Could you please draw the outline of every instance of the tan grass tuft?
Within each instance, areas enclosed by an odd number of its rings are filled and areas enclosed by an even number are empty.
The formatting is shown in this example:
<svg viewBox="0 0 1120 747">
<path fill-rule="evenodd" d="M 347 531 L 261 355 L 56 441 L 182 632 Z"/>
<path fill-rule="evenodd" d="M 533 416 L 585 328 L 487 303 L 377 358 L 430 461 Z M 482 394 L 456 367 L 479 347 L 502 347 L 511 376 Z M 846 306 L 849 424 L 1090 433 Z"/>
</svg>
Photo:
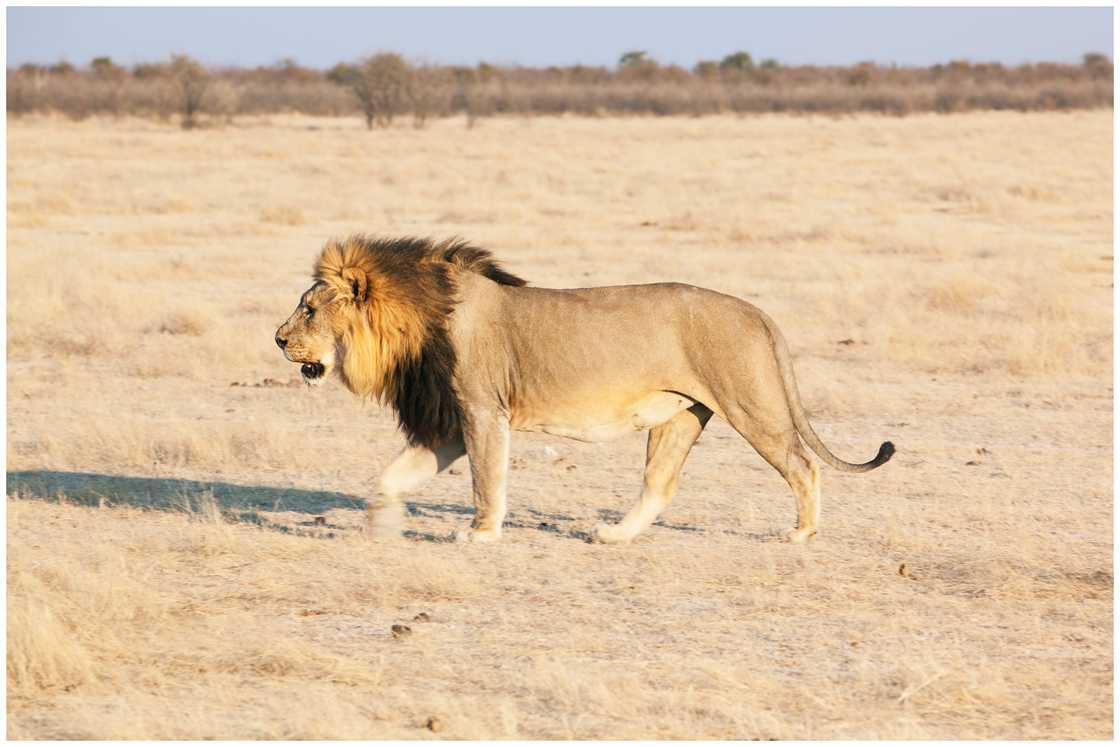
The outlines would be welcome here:
<svg viewBox="0 0 1120 747">
<path fill-rule="evenodd" d="M 7 679 L 9 696 L 28 698 L 47 693 L 72 690 L 95 681 L 98 664 L 95 655 L 79 643 L 73 621 L 66 623 L 60 620 L 43 599 L 47 592 L 19 578 L 9 579 L 9 590 L 7 616 Z"/>
<path fill-rule="evenodd" d="M 930 308 L 936 311 L 968 314 L 976 311 L 979 304 L 986 298 L 997 292 L 997 288 L 990 283 L 967 276 L 962 275 L 950 277 L 944 284 L 928 289 L 926 297 Z"/>
<path fill-rule="evenodd" d="M 304 212 L 301 208 L 292 206 L 281 207 L 281 205 L 264 209 L 261 214 L 261 220 L 267 223 L 288 226 L 296 226 L 303 225 L 307 222 L 307 218 Z"/>
<path fill-rule="evenodd" d="M 165 317 L 155 330 L 164 334 L 198 337 L 204 334 L 210 326 L 209 320 L 201 314 L 192 312 L 178 312 Z"/>
</svg>

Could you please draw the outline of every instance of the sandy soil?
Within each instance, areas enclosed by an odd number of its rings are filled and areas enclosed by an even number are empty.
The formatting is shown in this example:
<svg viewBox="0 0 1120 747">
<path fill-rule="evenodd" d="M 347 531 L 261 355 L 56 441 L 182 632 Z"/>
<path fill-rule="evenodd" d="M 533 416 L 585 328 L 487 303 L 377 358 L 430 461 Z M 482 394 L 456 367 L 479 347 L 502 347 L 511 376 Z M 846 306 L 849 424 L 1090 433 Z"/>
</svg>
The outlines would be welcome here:
<svg viewBox="0 0 1120 747">
<path fill-rule="evenodd" d="M 1112 112 L 871 118 L 495 119 L 467 131 L 461 119 L 367 133 L 357 121 L 279 117 L 194 133 L 144 121 L 11 120 L 8 131 L 8 183 L 8 736 L 20 738 L 1111 738 L 1113 717 Z M 866 476 L 824 471 L 822 533 L 805 547 L 777 541 L 795 517 L 790 489 L 726 423 L 712 422 L 687 461 L 676 501 L 653 528 L 628 547 L 587 544 L 588 529 L 627 510 L 639 490 L 645 437 L 591 445 L 528 433 L 514 437 L 507 537 L 497 546 L 459 546 L 443 539 L 471 518 L 465 462 L 412 495 L 406 539 L 379 544 L 362 537 L 360 505 L 402 442 L 390 414 L 335 387 L 306 390 L 271 338 L 296 302 L 323 239 L 352 231 L 469 237 L 535 284 L 555 287 L 680 280 L 744 297 L 768 311 L 789 339 L 805 402 L 822 437 L 842 457 L 862 462 L 888 437 L 899 449 L 892 463 Z"/>
</svg>

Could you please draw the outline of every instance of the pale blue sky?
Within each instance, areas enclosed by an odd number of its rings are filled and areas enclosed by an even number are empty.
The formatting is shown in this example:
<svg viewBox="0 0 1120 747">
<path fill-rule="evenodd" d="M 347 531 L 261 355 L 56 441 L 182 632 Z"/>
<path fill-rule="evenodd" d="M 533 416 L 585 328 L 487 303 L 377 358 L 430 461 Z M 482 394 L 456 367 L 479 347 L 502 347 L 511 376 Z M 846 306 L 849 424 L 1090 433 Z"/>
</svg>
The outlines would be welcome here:
<svg viewBox="0 0 1120 747">
<path fill-rule="evenodd" d="M 367 8 L 7 8 L 7 66 L 68 60 L 82 66 L 95 56 L 108 55 L 121 64 L 163 60 L 172 53 L 186 53 L 212 65 L 266 66 L 286 57 L 319 69 L 380 50 L 397 51 L 414 61 L 473 65 L 481 60 L 532 66 L 577 64 L 614 65 L 623 50 L 642 49 L 661 62 L 691 66 L 701 59 L 714 59 L 743 48 L 757 59 L 772 57 L 789 64 L 848 64 L 864 60 L 905 65 L 924 65 L 958 59 L 1014 64 L 1037 61 L 1079 61 L 1083 53 L 1093 51 L 1112 55 L 1112 8 Z"/>
</svg>

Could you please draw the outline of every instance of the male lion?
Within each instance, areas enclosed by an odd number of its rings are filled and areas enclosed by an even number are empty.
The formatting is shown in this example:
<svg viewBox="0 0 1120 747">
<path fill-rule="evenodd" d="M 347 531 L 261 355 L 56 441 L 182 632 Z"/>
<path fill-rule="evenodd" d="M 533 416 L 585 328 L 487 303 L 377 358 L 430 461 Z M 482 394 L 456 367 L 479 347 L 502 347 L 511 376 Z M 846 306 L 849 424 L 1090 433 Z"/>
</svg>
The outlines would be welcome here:
<svg viewBox="0 0 1120 747">
<path fill-rule="evenodd" d="M 785 341 L 773 321 L 746 301 L 701 288 L 673 283 L 561 290 L 526 287 L 525 281 L 502 270 L 488 253 L 459 240 L 379 239 L 358 235 L 327 242 L 314 268 L 314 281 L 289 319 L 278 328 L 275 341 L 309 383 L 319 383 L 335 370 L 350 392 L 392 404 L 409 444 L 380 477 L 381 496 L 369 504 L 374 526 L 394 528 L 402 515 L 401 498 L 466 453 L 470 461 L 475 515 L 469 530 L 458 532 L 459 540 L 486 541 L 499 539 L 505 514 L 510 430 L 542 431 L 585 441 L 601 441 L 649 428 L 645 475 L 640 500 L 616 526 L 598 525 L 594 537 L 601 542 L 627 542 L 652 523 L 673 497 L 682 463 L 714 412 L 727 421 L 787 480 L 796 497 L 797 524 L 786 536 L 799 543 L 818 532 L 820 472 L 801 442 L 802 438 L 831 467 L 850 472 L 865 472 L 886 463 L 895 449 L 885 441 L 873 460 L 859 465 L 840 460 L 825 447 L 804 414 Z"/>
</svg>

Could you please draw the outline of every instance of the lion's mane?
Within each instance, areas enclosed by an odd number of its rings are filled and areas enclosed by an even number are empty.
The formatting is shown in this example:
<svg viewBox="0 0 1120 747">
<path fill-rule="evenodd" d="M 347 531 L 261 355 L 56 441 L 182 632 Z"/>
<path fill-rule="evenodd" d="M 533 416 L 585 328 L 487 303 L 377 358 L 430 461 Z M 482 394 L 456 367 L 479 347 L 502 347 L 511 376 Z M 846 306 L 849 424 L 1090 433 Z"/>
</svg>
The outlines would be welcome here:
<svg viewBox="0 0 1120 747">
<path fill-rule="evenodd" d="M 395 409 L 402 429 L 411 444 L 433 447 L 459 435 L 463 413 L 452 383 L 457 359 L 448 334 L 447 321 L 455 306 L 459 272 L 475 272 L 503 285 L 524 286 L 525 281 L 503 270 L 488 252 L 457 239 L 438 242 L 417 238 L 377 239 L 358 234 L 328 242 L 315 264 L 313 276 L 340 295 L 352 298 L 354 303 L 344 305 L 333 323 L 346 351 L 340 372 L 348 388 L 356 394 L 374 397 Z"/>
</svg>

